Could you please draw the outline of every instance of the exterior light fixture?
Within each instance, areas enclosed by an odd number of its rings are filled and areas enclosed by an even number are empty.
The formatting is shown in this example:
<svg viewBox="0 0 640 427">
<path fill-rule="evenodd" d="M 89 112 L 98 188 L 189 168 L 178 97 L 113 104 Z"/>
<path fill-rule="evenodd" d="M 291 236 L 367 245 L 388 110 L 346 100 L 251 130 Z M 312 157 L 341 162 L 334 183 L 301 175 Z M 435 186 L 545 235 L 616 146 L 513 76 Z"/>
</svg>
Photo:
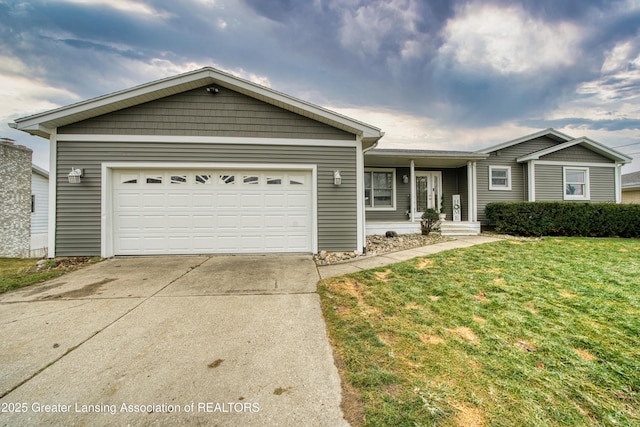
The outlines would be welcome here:
<svg viewBox="0 0 640 427">
<path fill-rule="evenodd" d="M 69 183 L 73 184 L 77 184 L 81 183 L 81 178 L 83 175 L 83 169 L 78 169 L 72 168 L 71 172 L 68 175 L 68 179 Z"/>
<path fill-rule="evenodd" d="M 334 173 L 334 185 L 338 186 L 341 185 L 342 181 L 342 178 L 339 170 L 335 170 Z"/>
<path fill-rule="evenodd" d="M 409 177 L 407 175 L 403 175 L 402 179 L 404 184 L 410 183 L 409 182 Z"/>
</svg>

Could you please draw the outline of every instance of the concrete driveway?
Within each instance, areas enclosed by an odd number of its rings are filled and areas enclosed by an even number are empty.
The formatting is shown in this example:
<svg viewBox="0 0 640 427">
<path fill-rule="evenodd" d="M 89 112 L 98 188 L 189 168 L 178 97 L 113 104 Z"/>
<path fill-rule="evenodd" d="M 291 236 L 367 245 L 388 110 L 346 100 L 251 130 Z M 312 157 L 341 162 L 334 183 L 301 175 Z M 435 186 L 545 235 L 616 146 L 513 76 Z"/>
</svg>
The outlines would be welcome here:
<svg viewBox="0 0 640 427">
<path fill-rule="evenodd" d="M 346 425 L 339 406 L 341 399 L 340 382 L 326 334 L 316 290 L 318 272 L 310 256 L 180 256 L 111 259 L 45 283 L 0 296 L 0 323 L 2 330 L 0 353 L 0 425 L 201 425 L 252 426 L 279 425 L 333 426 Z"/>
</svg>

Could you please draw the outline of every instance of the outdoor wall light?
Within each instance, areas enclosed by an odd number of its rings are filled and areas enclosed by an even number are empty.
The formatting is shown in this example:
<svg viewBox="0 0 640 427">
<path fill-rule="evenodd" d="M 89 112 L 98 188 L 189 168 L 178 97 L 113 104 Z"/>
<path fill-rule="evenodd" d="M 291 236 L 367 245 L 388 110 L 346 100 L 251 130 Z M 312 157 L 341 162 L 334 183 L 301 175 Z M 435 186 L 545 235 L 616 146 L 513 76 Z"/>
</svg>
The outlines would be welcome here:
<svg viewBox="0 0 640 427">
<path fill-rule="evenodd" d="M 219 93 L 219 89 L 216 87 L 207 87 L 206 90 L 209 94 L 213 95 L 217 95 L 215 94 Z"/>
<path fill-rule="evenodd" d="M 402 179 L 404 184 L 410 183 L 409 182 L 409 177 L 407 175 L 403 175 Z"/>
<path fill-rule="evenodd" d="M 334 171 L 334 185 L 338 186 L 341 185 L 342 179 L 341 175 L 339 170 L 335 170 L 337 171 Z"/>
<path fill-rule="evenodd" d="M 83 169 L 78 169 L 72 168 L 71 172 L 68 175 L 68 179 L 69 183 L 73 184 L 77 184 L 81 183 L 81 178 L 83 175 Z"/>
</svg>

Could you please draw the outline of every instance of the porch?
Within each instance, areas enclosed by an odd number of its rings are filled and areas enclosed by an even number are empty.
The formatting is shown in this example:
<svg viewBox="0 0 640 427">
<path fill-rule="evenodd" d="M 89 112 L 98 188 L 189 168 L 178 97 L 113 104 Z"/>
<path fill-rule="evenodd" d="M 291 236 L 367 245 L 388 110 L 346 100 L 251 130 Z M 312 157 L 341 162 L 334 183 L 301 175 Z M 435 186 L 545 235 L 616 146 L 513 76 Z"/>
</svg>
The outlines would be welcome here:
<svg viewBox="0 0 640 427">
<path fill-rule="evenodd" d="M 466 235 L 476 235 L 480 233 L 480 224 L 477 220 L 477 203 L 476 162 L 487 157 L 486 153 L 422 150 L 403 150 L 373 149 L 365 153 L 365 234 L 383 234 L 387 231 L 394 231 L 399 234 L 420 233 L 420 218 L 428 208 L 447 215 L 440 225 L 442 234 L 447 236 Z"/>
<path fill-rule="evenodd" d="M 419 221 L 414 222 L 408 221 L 400 222 L 366 221 L 366 235 L 383 235 L 388 231 L 394 231 L 399 234 L 409 234 L 421 232 Z M 440 228 L 442 236 L 456 236 L 479 235 L 481 231 L 481 222 L 459 221 L 448 221 L 446 220 L 440 223 Z"/>
</svg>

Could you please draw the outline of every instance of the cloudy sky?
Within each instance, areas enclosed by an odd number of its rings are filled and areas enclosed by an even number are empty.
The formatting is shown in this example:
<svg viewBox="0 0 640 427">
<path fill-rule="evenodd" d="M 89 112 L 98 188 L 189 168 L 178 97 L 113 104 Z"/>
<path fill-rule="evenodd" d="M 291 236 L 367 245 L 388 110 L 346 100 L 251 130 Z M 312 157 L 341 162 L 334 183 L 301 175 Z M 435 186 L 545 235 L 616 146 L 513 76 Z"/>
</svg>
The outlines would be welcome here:
<svg viewBox="0 0 640 427">
<path fill-rule="evenodd" d="M 0 137 L 8 137 L 34 149 L 34 162 L 48 170 L 48 142 L 7 127 L 14 119 L 205 66 L 214 67 L 380 127 L 386 133 L 380 147 L 474 150 L 551 127 L 573 136 L 586 136 L 636 157 L 622 172 L 640 171 L 640 0 L 167 0 L 0 0 Z"/>
</svg>

